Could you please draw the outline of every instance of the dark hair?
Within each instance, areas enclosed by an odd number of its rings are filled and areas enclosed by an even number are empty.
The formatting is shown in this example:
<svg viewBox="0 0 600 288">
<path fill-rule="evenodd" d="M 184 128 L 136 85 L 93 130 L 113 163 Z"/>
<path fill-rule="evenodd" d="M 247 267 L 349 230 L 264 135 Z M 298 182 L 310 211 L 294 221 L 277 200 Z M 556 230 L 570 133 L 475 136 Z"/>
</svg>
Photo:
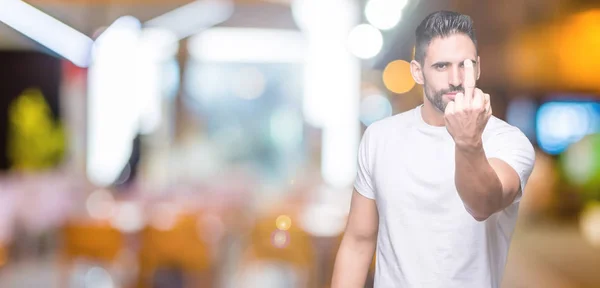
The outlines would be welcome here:
<svg viewBox="0 0 600 288">
<path fill-rule="evenodd" d="M 470 17 L 456 12 L 446 11 L 439 11 L 428 15 L 418 26 L 415 33 L 416 38 L 415 53 L 415 60 L 422 64 L 424 60 L 427 48 L 433 39 L 437 37 L 447 37 L 453 34 L 460 33 L 469 36 L 477 48 L 477 42 L 473 26 L 473 22 Z"/>
</svg>

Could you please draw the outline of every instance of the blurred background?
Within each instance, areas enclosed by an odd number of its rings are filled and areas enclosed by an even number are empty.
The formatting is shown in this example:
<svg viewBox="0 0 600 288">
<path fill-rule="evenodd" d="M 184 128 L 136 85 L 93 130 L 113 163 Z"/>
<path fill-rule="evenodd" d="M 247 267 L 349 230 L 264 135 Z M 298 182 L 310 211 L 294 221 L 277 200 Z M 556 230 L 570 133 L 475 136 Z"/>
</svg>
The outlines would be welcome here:
<svg viewBox="0 0 600 288">
<path fill-rule="evenodd" d="M 503 287 L 600 287 L 600 55 L 600 2 L 592 0 L 201 0 L 0 0 L 0 287 L 329 287 L 335 255 L 346 221 L 355 174 L 358 143 L 366 127 L 376 121 L 411 109 L 423 102 L 422 87 L 413 82 L 408 65 L 414 54 L 414 29 L 427 14 L 443 8 L 471 15 L 477 30 L 482 72 L 479 87 L 491 95 L 494 115 L 521 129 L 535 146 L 537 161 L 525 192 L 509 256 Z"/>
</svg>

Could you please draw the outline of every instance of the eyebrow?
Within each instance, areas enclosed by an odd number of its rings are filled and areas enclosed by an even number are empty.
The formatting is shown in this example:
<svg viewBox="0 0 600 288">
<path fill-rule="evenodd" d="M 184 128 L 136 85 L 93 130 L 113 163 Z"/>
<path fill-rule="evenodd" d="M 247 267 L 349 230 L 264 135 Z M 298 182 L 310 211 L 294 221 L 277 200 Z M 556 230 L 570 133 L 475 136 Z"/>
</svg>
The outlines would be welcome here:
<svg viewBox="0 0 600 288">
<path fill-rule="evenodd" d="M 449 65 L 453 63 L 446 61 L 439 61 L 441 62 L 437 62 L 431 65 L 431 67 L 433 67 L 441 65 Z M 477 64 L 477 61 L 472 59 L 470 59 L 473 63 L 474 65 Z"/>
<path fill-rule="evenodd" d="M 434 63 L 430 66 L 433 67 L 439 66 L 443 65 L 447 65 L 445 66 L 452 64 L 449 62 L 445 61 L 441 61 L 439 62 Z"/>
</svg>

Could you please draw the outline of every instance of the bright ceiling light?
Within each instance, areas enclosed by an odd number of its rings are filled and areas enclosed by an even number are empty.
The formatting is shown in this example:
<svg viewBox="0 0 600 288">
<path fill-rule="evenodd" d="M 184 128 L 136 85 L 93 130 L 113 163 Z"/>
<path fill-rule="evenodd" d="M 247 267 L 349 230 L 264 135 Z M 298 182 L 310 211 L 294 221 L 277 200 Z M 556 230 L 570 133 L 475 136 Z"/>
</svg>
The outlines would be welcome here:
<svg viewBox="0 0 600 288">
<path fill-rule="evenodd" d="M 365 15 L 369 23 L 375 27 L 382 30 L 388 30 L 394 28 L 399 22 L 401 20 L 402 10 L 407 3 L 407 0 L 370 0 L 367 4 L 365 8 Z"/>
<path fill-rule="evenodd" d="M 50 16 L 30 5 L 20 0 L 0 0 L 0 21 L 63 57 L 80 67 L 88 67 L 90 60 L 90 52 L 93 44 L 93 40 L 80 32 Z"/>
<path fill-rule="evenodd" d="M 145 27 L 153 27 L 165 29 L 172 31 L 177 37 L 177 39 L 182 39 L 197 33 L 202 30 L 216 25 L 229 19 L 233 13 L 234 9 L 234 3 L 230 0 L 197 0 L 155 18 L 145 23 Z"/>
</svg>

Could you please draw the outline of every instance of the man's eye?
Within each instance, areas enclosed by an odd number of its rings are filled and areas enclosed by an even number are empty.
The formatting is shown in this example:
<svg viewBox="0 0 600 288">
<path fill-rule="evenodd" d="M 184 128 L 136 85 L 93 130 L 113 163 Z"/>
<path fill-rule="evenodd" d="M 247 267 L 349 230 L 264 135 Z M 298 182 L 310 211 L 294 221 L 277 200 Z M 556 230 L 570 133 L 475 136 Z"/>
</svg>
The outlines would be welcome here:
<svg viewBox="0 0 600 288">
<path fill-rule="evenodd" d="M 445 64 L 436 64 L 435 67 L 437 69 L 444 69 L 448 66 Z"/>
</svg>

